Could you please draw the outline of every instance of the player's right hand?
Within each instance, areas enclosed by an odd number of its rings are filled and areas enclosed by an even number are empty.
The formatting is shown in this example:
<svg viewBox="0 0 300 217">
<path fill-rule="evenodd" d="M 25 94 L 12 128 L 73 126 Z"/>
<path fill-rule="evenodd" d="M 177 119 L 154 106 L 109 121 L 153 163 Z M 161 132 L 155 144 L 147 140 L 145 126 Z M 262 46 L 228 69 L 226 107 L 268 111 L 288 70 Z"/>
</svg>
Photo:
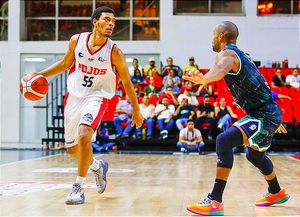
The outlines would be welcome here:
<svg viewBox="0 0 300 217">
<path fill-rule="evenodd" d="M 140 128 L 142 126 L 144 119 L 141 114 L 140 111 L 133 111 L 132 116 L 132 121 L 131 125 L 132 127 L 136 126 L 136 128 Z"/>
<path fill-rule="evenodd" d="M 279 134 L 283 133 L 287 133 L 287 131 L 283 125 L 281 124 L 278 128 L 276 132 L 281 133 Z"/>
</svg>

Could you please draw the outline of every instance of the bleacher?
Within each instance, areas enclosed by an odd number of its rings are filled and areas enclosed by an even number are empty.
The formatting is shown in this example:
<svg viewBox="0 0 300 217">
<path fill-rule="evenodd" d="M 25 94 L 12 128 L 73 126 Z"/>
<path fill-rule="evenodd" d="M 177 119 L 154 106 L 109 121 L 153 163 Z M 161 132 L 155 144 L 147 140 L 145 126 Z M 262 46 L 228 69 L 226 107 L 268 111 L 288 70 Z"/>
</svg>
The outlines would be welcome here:
<svg viewBox="0 0 300 217">
<path fill-rule="evenodd" d="M 290 96 L 293 100 L 285 99 L 276 99 L 275 101 L 280 107 L 283 113 L 282 121 L 284 126 L 288 129 L 288 134 L 276 134 L 274 138 L 271 150 L 283 150 L 287 151 L 292 150 L 300 150 L 300 94 L 299 89 L 291 87 L 292 88 L 282 87 L 271 88 L 272 90 L 278 93 Z M 136 140 L 134 136 L 128 139 L 122 139 L 114 140 L 120 149 L 137 150 L 176 150 L 176 143 L 178 139 L 178 134 L 179 132 L 175 125 L 168 140 L 159 140 L 158 137 L 159 134 L 158 129 L 154 129 L 155 134 L 151 140 Z M 229 90 L 224 80 L 216 82 L 212 83 L 214 92 L 214 96 L 210 96 L 210 102 L 212 105 L 215 101 L 219 102 L 220 98 L 224 97 L 228 105 L 232 108 L 234 113 L 238 116 L 237 121 L 246 115 L 244 111 L 233 103 L 233 99 Z M 118 104 L 119 97 L 115 96 L 110 103 L 102 124 L 106 125 L 110 130 L 110 134 L 115 134 L 113 123 L 114 113 L 117 102 Z M 274 75 L 276 68 L 259 68 L 259 70 L 268 83 L 271 85 L 271 81 Z M 206 145 L 205 150 L 214 150 L 215 144 L 215 140 L 207 140 L 205 135 L 204 138 Z M 158 76 L 154 76 L 155 86 L 161 89 L 162 85 L 162 77 Z M 286 76 L 292 73 L 293 68 L 289 68 L 285 69 L 282 69 L 282 74 Z M 149 103 L 156 106 L 158 99 L 156 96 L 151 96 Z M 199 96 L 197 98 L 200 105 L 203 101 L 203 97 Z M 209 69 L 201 69 L 200 71 L 205 74 Z M 141 103 L 142 97 L 139 97 L 139 103 Z M 149 84 L 149 77 L 145 79 Z M 201 132 L 205 134 L 207 132 Z"/>
</svg>

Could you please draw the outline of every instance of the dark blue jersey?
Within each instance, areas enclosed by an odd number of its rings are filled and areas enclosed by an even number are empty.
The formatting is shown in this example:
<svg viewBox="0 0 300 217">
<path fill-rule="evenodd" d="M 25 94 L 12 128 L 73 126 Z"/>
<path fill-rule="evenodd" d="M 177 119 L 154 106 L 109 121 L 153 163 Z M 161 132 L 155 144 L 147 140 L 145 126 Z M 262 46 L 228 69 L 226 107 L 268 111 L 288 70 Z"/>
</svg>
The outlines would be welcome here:
<svg viewBox="0 0 300 217">
<path fill-rule="evenodd" d="M 240 61 L 240 67 L 237 73 L 230 71 L 224 78 L 229 88 L 236 103 L 240 105 L 248 114 L 263 106 L 273 101 L 270 88 L 269 86 L 260 73 L 254 63 L 249 56 L 242 51 L 238 49 L 236 45 L 229 44 L 223 50 L 230 50 L 235 52 Z"/>
</svg>

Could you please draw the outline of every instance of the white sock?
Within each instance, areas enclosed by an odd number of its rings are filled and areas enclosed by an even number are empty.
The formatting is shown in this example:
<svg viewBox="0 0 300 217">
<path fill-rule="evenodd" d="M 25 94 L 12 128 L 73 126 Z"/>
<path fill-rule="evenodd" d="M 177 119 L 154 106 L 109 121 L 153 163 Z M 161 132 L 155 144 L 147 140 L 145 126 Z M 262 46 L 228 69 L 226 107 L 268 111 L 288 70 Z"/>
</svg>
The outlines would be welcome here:
<svg viewBox="0 0 300 217">
<path fill-rule="evenodd" d="M 85 182 L 86 177 L 77 176 L 76 179 L 75 183 L 79 184 L 82 188 Z"/>
<path fill-rule="evenodd" d="M 94 158 L 93 157 L 93 162 L 90 166 L 89 165 L 90 169 L 94 170 L 98 170 L 99 168 L 99 161 Z"/>
</svg>

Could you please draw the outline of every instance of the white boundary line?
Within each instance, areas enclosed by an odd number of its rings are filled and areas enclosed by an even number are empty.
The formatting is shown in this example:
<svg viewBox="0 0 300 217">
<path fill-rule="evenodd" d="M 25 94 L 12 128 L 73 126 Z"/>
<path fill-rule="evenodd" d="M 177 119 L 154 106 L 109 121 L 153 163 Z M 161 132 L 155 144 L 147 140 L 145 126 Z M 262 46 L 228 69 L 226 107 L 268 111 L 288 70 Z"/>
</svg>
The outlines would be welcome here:
<svg viewBox="0 0 300 217">
<path fill-rule="evenodd" d="M 20 162 L 32 161 L 37 160 L 45 159 L 60 155 L 69 155 L 66 153 L 60 153 L 56 154 L 47 156 L 44 156 L 42 157 L 29 159 L 16 161 L 8 163 L 0 164 L 0 167 L 12 165 L 16 164 Z M 93 155 L 93 157 L 97 157 L 96 158 L 104 155 L 102 154 L 95 154 L 97 155 Z"/>
<path fill-rule="evenodd" d="M 47 156 L 44 156 L 42 157 L 29 159 L 16 161 L 8 163 L 1 164 L 0 167 L 7 166 L 19 163 L 21 162 L 32 161 L 38 160 L 45 159 L 60 155 L 66 155 L 66 153 L 60 153 L 56 154 Z"/>
</svg>

